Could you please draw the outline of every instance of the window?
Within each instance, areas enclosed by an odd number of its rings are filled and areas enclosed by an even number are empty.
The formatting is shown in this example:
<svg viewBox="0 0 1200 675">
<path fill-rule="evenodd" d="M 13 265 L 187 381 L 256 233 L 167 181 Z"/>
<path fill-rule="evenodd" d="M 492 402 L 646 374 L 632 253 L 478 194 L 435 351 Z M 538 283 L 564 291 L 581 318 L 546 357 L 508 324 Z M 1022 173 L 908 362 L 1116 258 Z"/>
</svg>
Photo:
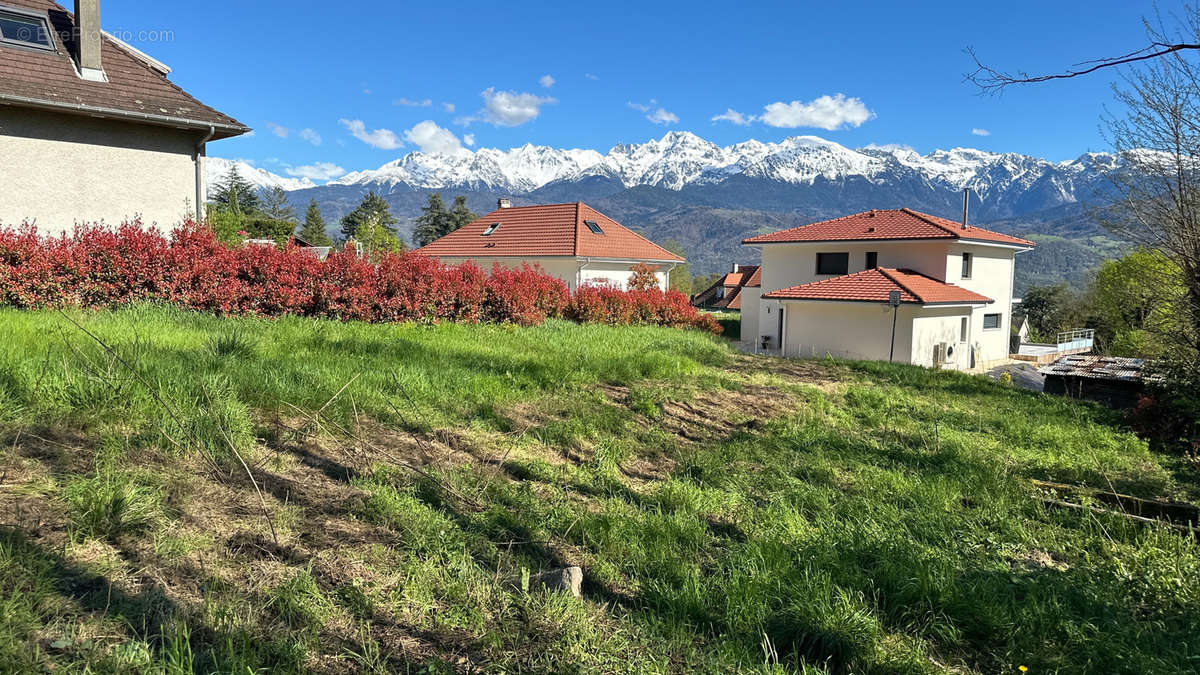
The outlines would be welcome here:
<svg viewBox="0 0 1200 675">
<path fill-rule="evenodd" d="M 985 314 L 983 320 L 983 329 L 999 329 L 1001 325 L 1001 314 L 997 313 Z"/>
<path fill-rule="evenodd" d="M 33 13 L 29 13 L 3 8 L 0 12 L 0 44 L 11 44 L 46 50 L 54 50 L 54 45 L 50 33 L 48 21 L 45 15 Z"/>
<path fill-rule="evenodd" d="M 878 252 L 867 252 L 866 255 L 865 269 L 870 270 L 878 268 Z"/>
<path fill-rule="evenodd" d="M 973 259 L 972 254 L 968 252 L 964 252 L 962 255 L 962 264 L 961 279 L 970 279 L 972 275 L 972 267 Z"/>
<path fill-rule="evenodd" d="M 849 253 L 817 253 L 817 274 L 822 275 L 843 275 L 848 273 L 849 257 Z"/>
<path fill-rule="evenodd" d="M 960 342 L 964 343 L 968 342 L 969 336 L 969 320 L 966 316 L 961 319 L 960 332 Z"/>
<path fill-rule="evenodd" d="M 488 226 L 481 234 L 481 236 L 490 236 L 500 227 L 502 223 L 497 222 Z"/>
<path fill-rule="evenodd" d="M 596 234 L 603 235 L 604 231 L 596 221 L 586 220 L 585 224 L 591 232 Z"/>
</svg>

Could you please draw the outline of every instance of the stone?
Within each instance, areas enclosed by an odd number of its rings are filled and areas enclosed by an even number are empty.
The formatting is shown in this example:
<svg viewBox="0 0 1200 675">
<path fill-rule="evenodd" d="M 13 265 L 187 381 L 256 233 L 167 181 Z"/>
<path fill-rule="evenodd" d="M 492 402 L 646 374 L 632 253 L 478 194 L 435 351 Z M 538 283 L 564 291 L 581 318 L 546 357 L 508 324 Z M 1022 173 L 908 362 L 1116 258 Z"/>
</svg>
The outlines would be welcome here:
<svg viewBox="0 0 1200 675">
<path fill-rule="evenodd" d="M 530 591 L 540 588 L 558 592 L 569 592 L 575 597 L 581 597 L 581 589 L 583 578 L 582 568 L 575 566 L 547 571 L 534 575 L 530 575 L 529 586 Z"/>
</svg>

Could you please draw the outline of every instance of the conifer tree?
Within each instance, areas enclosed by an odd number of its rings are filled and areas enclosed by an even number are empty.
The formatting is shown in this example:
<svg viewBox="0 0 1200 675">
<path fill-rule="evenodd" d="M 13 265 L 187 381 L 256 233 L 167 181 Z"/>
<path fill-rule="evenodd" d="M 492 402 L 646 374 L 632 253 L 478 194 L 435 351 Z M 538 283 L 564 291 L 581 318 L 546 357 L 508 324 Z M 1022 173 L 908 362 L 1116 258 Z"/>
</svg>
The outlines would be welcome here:
<svg viewBox="0 0 1200 675">
<path fill-rule="evenodd" d="M 287 193 L 280 186 L 272 186 L 266 193 L 262 201 L 261 212 L 274 220 L 282 221 L 297 222 L 297 215 L 295 211 L 288 202 Z"/>
<path fill-rule="evenodd" d="M 367 194 L 359 206 L 341 219 L 341 232 L 348 239 L 354 238 L 361 239 L 358 235 L 360 228 L 369 223 L 373 226 L 381 227 L 394 234 L 397 221 L 385 200 L 372 191 Z"/>
<path fill-rule="evenodd" d="M 254 186 L 240 174 L 236 166 L 216 185 L 213 201 L 226 207 L 228 212 L 236 214 L 254 214 L 261 208 L 261 200 Z"/>
<path fill-rule="evenodd" d="M 450 216 L 440 192 L 429 193 L 427 205 L 422 208 L 422 215 L 415 220 L 414 240 L 419 247 L 425 246 L 441 237 L 448 226 Z"/>
<path fill-rule="evenodd" d="M 321 211 L 315 199 L 312 199 L 307 209 L 303 226 L 300 233 L 300 238 L 315 246 L 331 246 L 333 242 L 326 232 L 326 224 Z"/>
</svg>

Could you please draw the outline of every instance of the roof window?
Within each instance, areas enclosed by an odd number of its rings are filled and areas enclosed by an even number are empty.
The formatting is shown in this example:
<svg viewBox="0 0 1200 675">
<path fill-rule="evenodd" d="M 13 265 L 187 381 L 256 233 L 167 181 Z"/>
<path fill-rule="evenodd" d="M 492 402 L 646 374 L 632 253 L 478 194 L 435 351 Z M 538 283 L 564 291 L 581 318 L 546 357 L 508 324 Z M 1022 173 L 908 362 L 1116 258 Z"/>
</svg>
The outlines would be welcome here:
<svg viewBox="0 0 1200 675">
<path fill-rule="evenodd" d="M 497 222 L 488 226 L 481 234 L 481 236 L 489 236 L 493 234 L 500 227 L 502 223 Z"/>
<path fill-rule="evenodd" d="M 0 44 L 21 46 L 44 50 L 55 51 L 48 20 L 44 14 L 30 13 L 5 7 L 0 7 Z"/>
<path fill-rule="evenodd" d="M 592 233 L 603 235 L 604 232 L 600 225 L 596 221 L 590 220 L 585 220 L 584 223 Z"/>
</svg>

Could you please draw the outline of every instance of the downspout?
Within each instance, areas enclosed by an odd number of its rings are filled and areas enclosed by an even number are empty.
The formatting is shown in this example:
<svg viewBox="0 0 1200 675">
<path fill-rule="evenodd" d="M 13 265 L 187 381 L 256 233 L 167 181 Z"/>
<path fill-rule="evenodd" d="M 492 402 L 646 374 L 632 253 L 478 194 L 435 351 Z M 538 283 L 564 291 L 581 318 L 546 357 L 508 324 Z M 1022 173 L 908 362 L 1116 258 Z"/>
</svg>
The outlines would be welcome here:
<svg viewBox="0 0 1200 675">
<path fill-rule="evenodd" d="M 204 193 L 204 175 L 202 157 L 205 151 L 206 144 L 215 136 L 216 130 L 215 126 L 209 125 L 207 134 L 196 145 L 193 159 L 195 167 L 195 194 L 196 198 L 195 207 L 195 213 L 197 222 L 203 221 L 205 216 L 205 210 L 206 196 Z"/>
<path fill-rule="evenodd" d="M 670 277 L 671 272 L 678 267 L 678 263 L 673 263 L 670 267 L 666 269 L 665 285 L 664 292 L 669 291 L 671 286 Z"/>
<path fill-rule="evenodd" d="M 576 285 L 576 289 L 580 288 L 583 284 L 583 278 L 582 271 L 586 268 L 593 262 L 591 257 L 581 259 L 584 261 L 577 267 Z"/>
</svg>

